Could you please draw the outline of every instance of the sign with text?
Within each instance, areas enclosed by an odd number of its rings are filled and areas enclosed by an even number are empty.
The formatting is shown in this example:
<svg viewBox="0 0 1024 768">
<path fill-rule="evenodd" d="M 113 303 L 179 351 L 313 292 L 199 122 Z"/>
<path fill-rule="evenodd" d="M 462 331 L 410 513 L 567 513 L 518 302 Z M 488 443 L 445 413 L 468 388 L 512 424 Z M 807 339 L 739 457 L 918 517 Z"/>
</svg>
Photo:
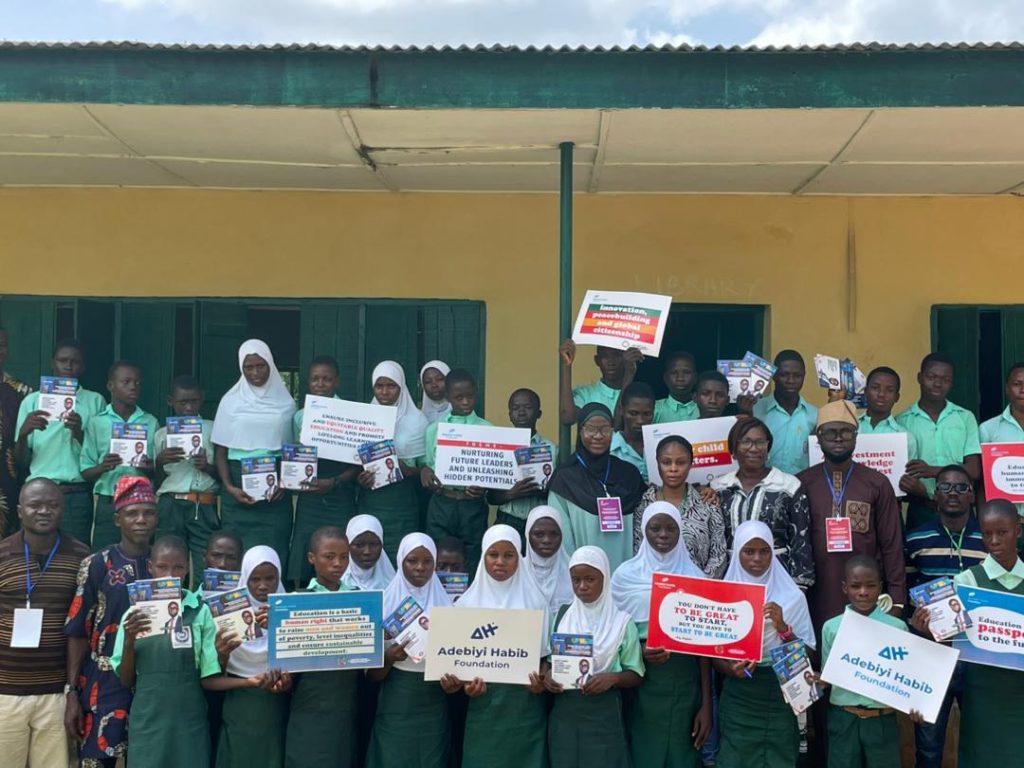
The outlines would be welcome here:
<svg viewBox="0 0 1024 768">
<path fill-rule="evenodd" d="M 364 444 L 394 438 L 397 409 L 392 406 L 360 403 L 306 394 L 302 421 L 300 442 L 304 445 L 317 447 L 319 458 L 356 465 L 361 463 L 358 448 Z"/>
<path fill-rule="evenodd" d="M 497 427 L 478 425 L 440 423 L 437 430 L 435 466 L 436 477 L 445 485 L 508 490 L 520 479 L 520 472 L 516 457 L 516 451 L 530 445 L 530 429 Z"/>
<path fill-rule="evenodd" d="M 439 680 L 443 675 L 452 674 L 464 682 L 478 677 L 489 683 L 506 683 L 528 685 L 530 673 L 538 672 L 540 668 L 545 612 L 537 610 L 503 609 L 464 609 L 453 608 L 434 608 L 430 616 L 430 626 L 424 680 Z"/>
<path fill-rule="evenodd" d="M 643 293 L 588 290 L 585 295 L 576 320 L 572 337 L 576 343 L 603 346 L 622 350 L 636 348 L 646 355 L 658 357 L 672 302 L 672 297 Z"/>
<path fill-rule="evenodd" d="M 930 724 L 935 722 L 952 676 L 959 652 L 942 644 L 916 636 L 910 632 L 847 610 L 844 615 L 821 676 L 826 682 L 906 713 L 917 709 Z"/>
<path fill-rule="evenodd" d="M 274 594 L 269 597 L 268 630 L 268 666 L 291 672 L 308 672 L 374 668 L 383 667 L 382 602 L 383 591 L 300 592 L 285 594 Z"/>
<path fill-rule="evenodd" d="M 663 648 L 672 652 L 735 660 L 761 660 L 764 622 L 765 585 L 739 583 L 661 573 L 654 573 L 652 580 L 650 615 L 647 645 L 652 648 Z"/>
<path fill-rule="evenodd" d="M 690 483 L 708 484 L 711 480 L 736 470 L 737 465 L 729 451 L 727 442 L 728 434 L 737 420 L 734 416 L 646 425 L 642 427 L 645 461 L 651 483 L 661 486 L 661 480 L 657 465 L 656 450 L 661 440 L 670 435 L 682 436 L 693 446 L 693 461 L 688 479 Z"/>
<path fill-rule="evenodd" d="M 854 461 L 884 474 L 898 497 L 904 495 L 899 486 L 900 479 L 905 473 L 905 468 L 909 459 L 906 433 L 876 433 L 872 434 L 858 434 L 856 442 L 856 448 L 853 455 Z M 808 439 L 809 466 L 813 466 L 823 461 L 823 455 L 816 435 L 810 435 Z"/>
<path fill-rule="evenodd" d="M 1016 503 L 1024 502 L 1024 443 L 983 443 L 981 447 L 985 493 L 987 499 L 1003 499 Z"/>
<path fill-rule="evenodd" d="M 1000 591 L 961 586 L 956 589 L 963 606 L 970 616 L 971 624 L 964 633 L 953 638 L 953 647 L 960 651 L 963 661 L 1016 670 L 1024 670 L 1024 596 Z"/>
</svg>

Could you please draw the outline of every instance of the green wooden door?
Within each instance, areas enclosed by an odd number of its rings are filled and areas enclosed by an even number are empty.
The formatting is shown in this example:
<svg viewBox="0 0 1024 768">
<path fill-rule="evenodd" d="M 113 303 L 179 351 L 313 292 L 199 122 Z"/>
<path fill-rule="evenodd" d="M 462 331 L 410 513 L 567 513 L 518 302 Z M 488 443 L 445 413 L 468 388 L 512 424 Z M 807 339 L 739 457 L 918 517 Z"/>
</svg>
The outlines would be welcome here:
<svg viewBox="0 0 1024 768">
<path fill-rule="evenodd" d="M 237 381 L 240 374 L 238 359 L 238 348 L 248 337 L 248 310 L 245 302 L 199 301 L 199 336 L 197 345 L 198 377 L 204 389 L 205 399 L 202 414 L 208 418 L 213 418 L 222 395 Z"/>
<path fill-rule="evenodd" d="M 309 364 L 316 356 L 333 356 L 339 363 L 339 396 L 347 400 L 367 401 L 371 395 L 368 379 L 371 371 L 366 369 L 361 338 L 363 312 L 360 304 L 343 302 L 335 303 L 317 303 L 305 303 L 301 308 L 300 337 L 300 364 L 302 393 L 306 392 L 306 378 Z"/>
<path fill-rule="evenodd" d="M 932 350 L 943 352 L 952 358 L 956 366 L 953 386 L 948 399 L 977 414 L 980 402 L 978 349 L 979 343 L 979 313 L 977 307 L 932 307 Z"/>
<path fill-rule="evenodd" d="M 176 303 L 160 301 L 123 301 L 120 308 L 120 341 L 119 356 L 138 365 L 142 374 L 142 389 L 138 405 L 161 421 L 169 413 L 166 403 L 170 380 L 174 377 L 175 327 Z"/>
<path fill-rule="evenodd" d="M 55 340 L 56 301 L 44 299 L 27 299 L 4 297 L 0 302 L 0 325 L 7 331 L 9 347 L 5 370 L 12 376 L 19 379 L 34 389 L 38 388 L 40 375 L 50 375 L 50 361 Z"/>
<path fill-rule="evenodd" d="M 417 402 L 420 398 L 418 375 L 420 366 L 433 359 L 443 360 L 453 368 L 465 368 L 476 378 L 478 387 L 477 413 L 483 415 L 485 411 L 485 367 L 484 342 L 486 330 L 484 304 L 476 302 L 457 302 L 426 305 L 421 312 L 422 339 L 418 359 L 411 371 L 407 368 L 408 375 L 415 380 Z"/>
<path fill-rule="evenodd" d="M 82 385 L 86 388 L 100 393 L 109 400 L 106 386 L 108 369 L 117 356 L 116 330 L 116 301 L 81 299 L 76 302 L 75 314 L 75 335 L 82 347 L 85 360 L 85 368 L 80 378 Z"/>
</svg>

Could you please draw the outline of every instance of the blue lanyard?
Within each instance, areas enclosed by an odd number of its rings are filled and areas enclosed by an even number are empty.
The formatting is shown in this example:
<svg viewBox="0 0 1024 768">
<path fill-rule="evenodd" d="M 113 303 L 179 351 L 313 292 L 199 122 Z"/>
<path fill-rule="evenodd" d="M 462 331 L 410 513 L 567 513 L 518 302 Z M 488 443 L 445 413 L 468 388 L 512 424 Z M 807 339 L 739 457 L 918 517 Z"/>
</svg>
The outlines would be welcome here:
<svg viewBox="0 0 1024 768">
<path fill-rule="evenodd" d="M 607 488 L 607 482 L 609 478 L 611 462 L 611 458 L 609 455 L 609 458 L 603 480 L 599 481 L 604 491 L 606 497 L 610 497 Z M 584 469 L 588 469 L 578 452 L 575 455 L 577 461 Z"/>
<path fill-rule="evenodd" d="M 30 608 L 30 600 L 32 592 L 36 585 L 32 583 L 30 554 L 27 542 L 23 542 L 26 567 L 26 608 Z M 50 565 L 59 547 L 61 540 L 60 534 L 58 533 L 55 543 L 48 556 L 45 563 L 40 570 L 40 581 Z"/>
<path fill-rule="evenodd" d="M 837 493 L 830 474 L 823 463 L 822 469 L 829 487 L 833 500 L 833 517 L 841 517 L 840 511 L 843 499 L 844 499 L 849 480 L 855 465 L 851 464 L 842 482 L 841 490 Z"/>
</svg>

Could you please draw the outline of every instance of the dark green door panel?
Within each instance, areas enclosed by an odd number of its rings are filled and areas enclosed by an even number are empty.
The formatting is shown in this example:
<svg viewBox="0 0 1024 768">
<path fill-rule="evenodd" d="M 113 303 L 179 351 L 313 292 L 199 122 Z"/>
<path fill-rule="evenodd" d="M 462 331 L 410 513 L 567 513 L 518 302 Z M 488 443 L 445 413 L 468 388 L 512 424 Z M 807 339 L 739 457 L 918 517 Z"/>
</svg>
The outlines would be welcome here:
<svg viewBox="0 0 1024 768">
<path fill-rule="evenodd" d="M 116 331 L 117 323 L 117 301 L 81 299 L 76 304 L 75 334 L 83 349 L 85 360 L 85 369 L 81 377 L 81 382 L 86 388 L 100 393 L 109 400 L 106 384 L 108 367 L 114 362 L 117 355 Z"/>
<path fill-rule="evenodd" d="M 248 308 L 245 302 L 199 301 L 198 377 L 204 388 L 205 395 L 203 415 L 212 418 L 221 397 L 238 379 L 240 372 L 238 361 L 238 348 L 248 337 Z"/>
<path fill-rule="evenodd" d="M 166 402 L 170 380 L 174 377 L 175 331 L 175 303 L 144 301 L 140 302 L 126 301 L 121 303 L 121 343 L 119 356 L 138 365 L 142 373 L 142 388 L 139 404 L 144 410 L 156 416 L 161 422 L 168 413 Z"/>
<path fill-rule="evenodd" d="M 364 401 L 370 397 L 369 372 L 365 367 L 360 340 L 362 311 L 360 305 L 352 303 L 308 303 L 301 307 L 300 360 L 302 392 L 306 392 L 306 377 L 309 364 L 315 357 L 327 355 L 336 358 L 339 366 L 339 396 L 345 399 Z"/>
<path fill-rule="evenodd" d="M 977 307 L 934 307 L 932 311 L 932 349 L 950 355 L 956 366 L 954 383 L 949 395 L 951 401 L 977 413 L 980 401 L 978 349 L 979 341 L 979 312 Z"/>
<path fill-rule="evenodd" d="M 0 302 L 0 324 L 7 331 L 9 347 L 5 370 L 34 389 L 38 388 L 40 375 L 49 375 L 52 350 L 55 338 L 56 301 L 43 299 L 18 299 L 5 297 Z"/>
</svg>

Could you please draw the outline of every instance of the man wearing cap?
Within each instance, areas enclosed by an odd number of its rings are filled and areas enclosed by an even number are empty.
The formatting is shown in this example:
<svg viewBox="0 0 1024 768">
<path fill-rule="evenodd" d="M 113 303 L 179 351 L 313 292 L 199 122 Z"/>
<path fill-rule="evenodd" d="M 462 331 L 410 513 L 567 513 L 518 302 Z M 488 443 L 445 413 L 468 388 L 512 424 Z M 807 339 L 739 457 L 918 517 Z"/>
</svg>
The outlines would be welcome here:
<svg viewBox="0 0 1024 768">
<path fill-rule="evenodd" d="M 815 582 L 808 592 L 810 613 L 817 633 L 825 621 L 843 612 L 847 601 L 842 590 L 845 562 L 856 553 L 876 558 L 881 566 L 887 592 L 893 603 L 892 613 L 899 616 L 907 597 L 905 566 L 899 507 L 889 481 L 884 475 L 853 460 L 858 428 L 857 412 L 848 401 L 831 402 L 818 411 L 816 435 L 824 456 L 824 461 L 805 470 L 798 475 L 808 497 L 810 516 L 810 536 L 815 569 Z"/>
<path fill-rule="evenodd" d="M 67 636 L 67 671 L 65 723 L 70 739 L 81 745 L 78 750 L 82 768 L 113 768 L 117 759 L 127 752 L 127 716 L 133 693 L 122 685 L 110 662 L 119 623 L 130 606 L 127 584 L 149 578 L 147 564 L 150 540 L 157 526 L 157 501 L 150 479 L 137 476 L 122 476 L 117 482 L 113 495 L 114 523 L 120 532 L 120 542 L 104 548 L 84 559 L 79 570 L 77 591 L 68 613 L 64 631 Z"/>
</svg>

